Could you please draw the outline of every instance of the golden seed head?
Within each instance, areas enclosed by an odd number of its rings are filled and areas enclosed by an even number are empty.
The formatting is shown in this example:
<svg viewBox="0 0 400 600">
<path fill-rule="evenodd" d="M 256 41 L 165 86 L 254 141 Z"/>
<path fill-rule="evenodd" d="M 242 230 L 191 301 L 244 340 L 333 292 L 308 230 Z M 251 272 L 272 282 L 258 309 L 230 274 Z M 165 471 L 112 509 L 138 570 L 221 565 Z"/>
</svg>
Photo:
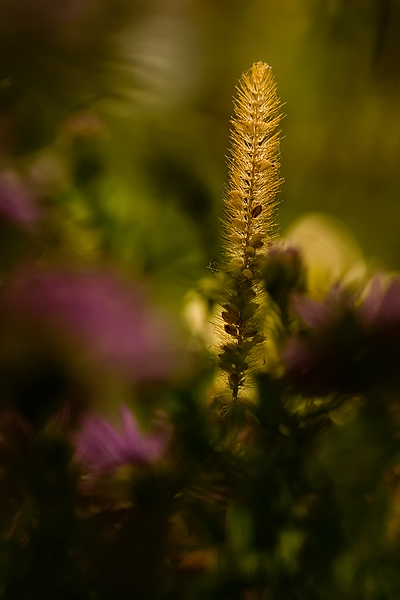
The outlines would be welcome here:
<svg viewBox="0 0 400 600">
<path fill-rule="evenodd" d="M 224 251 L 228 276 L 220 322 L 221 340 L 220 367 L 228 376 L 227 382 L 234 401 L 238 399 L 255 355 L 263 340 L 261 315 L 264 302 L 260 286 L 260 249 L 270 244 L 275 223 L 275 213 L 278 202 L 276 196 L 280 184 L 279 171 L 279 133 L 277 129 L 281 118 L 280 107 L 271 68 L 260 61 L 241 77 L 234 102 L 234 115 L 232 121 L 228 187 L 224 202 L 223 231 L 225 243 Z"/>
</svg>

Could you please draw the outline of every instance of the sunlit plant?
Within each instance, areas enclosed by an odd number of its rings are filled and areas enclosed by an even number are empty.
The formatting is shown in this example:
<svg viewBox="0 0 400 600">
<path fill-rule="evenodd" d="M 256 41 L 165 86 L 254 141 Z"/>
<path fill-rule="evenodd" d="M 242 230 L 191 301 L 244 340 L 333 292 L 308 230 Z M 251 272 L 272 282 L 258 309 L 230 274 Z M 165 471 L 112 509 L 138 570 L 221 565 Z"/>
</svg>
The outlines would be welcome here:
<svg viewBox="0 0 400 600">
<path fill-rule="evenodd" d="M 248 72 L 244 73 L 238 87 L 231 133 L 231 146 L 229 166 L 229 182 L 223 200 L 224 209 L 222 223 L 224 264 L 222 268 L 224 293 L 219 325 L 220 348 L 219 366 L 226 375 L 227 384 L 230 391 L 228 402 L 233 403 L 245 397 L 251 384 L 251 371 L 262 355 L 261 349 L 264 338 L 262 323 L 265 301 L 262 285 L 261 255 L 273 240 L 279 184 L 279 133 L 277 129 L 281 118 L 281 105 L 276 94 L 276 87 L 270 66 L 258 61 Z"/>
</svg>

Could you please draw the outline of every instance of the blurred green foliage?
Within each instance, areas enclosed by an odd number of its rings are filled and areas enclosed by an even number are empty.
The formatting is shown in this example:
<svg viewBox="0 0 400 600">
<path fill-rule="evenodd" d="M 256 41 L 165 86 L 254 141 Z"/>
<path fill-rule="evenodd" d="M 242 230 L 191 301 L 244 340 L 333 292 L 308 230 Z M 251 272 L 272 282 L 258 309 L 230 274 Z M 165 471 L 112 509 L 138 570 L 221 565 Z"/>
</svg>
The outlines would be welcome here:
<svg viewBox="0 0 400 600">
<path fill-rule="evenodd" d="M 89 148 L 74 146 L 75 161 L 79 161 L 77 183 L 100 176 L 112 207 L 104 207 L 104 219 L 112 238 L 112 210 L 123 214 L 121 195 L 134 197 L 135 220 L 142 224 L 166 211 L 182 235 L 196 235 L 203 255 L 197 257 L 202 269 L 218 252 L 218 227 L 219 201 L 226 176 L 225 162 L 232 93 L 239 74 L 258 59 L 272 64 L 287 117 L 283 122 L 282 171 L 285 182 L 281 192 L 282 204 L 279 227 L 281 231 L 306 211 L 321 211 L 340 218 L 353 230 L 366 254 L 396 268 L 400 252 L 397 233 L 397 197 L 400 185 L 398 164 L 400 132 L 398 111 L 400 50 L 398 39 L 400 13 L 396 0 L 263 1 L 234 2 L 199 0 L 165 2 L 159 1 L 124 3 L 84 2 L 78 10 L 72 1 L 62 10 L 43 1 L 36 6 L 27 0 L 12 3 L 2 0 L 2 48 L 0 65 L 3 161 L 14 155 L 16 164 L 25 166 L 28 157 L 45 146 L 52 149 L 58 127 L 72 111 L 93 109 L 105 119 L 108 131 L 107 154 L 95 167 Z M 155 214 L 141 214 L 140 206 L 153 206 Z M 143 257 L 148 269 L 157 257 Z M 171 253 L 183 253 L 177 246 Z"/>
<path fill-rule="evenodd" d="M 213 341 L 209 326 L 219 290 L 213 276 L 219 257 L 220 198 L 226 181 L 226 157 L 233 90 L 241 73 L 259 60 L 271 63 L 287 116 L 282 123 L 282 187 L 278 234 L 288 230 L 302 248 L 309 270 L 308 293 L 320 299 L 334 279 L 343 278 L 354 264 L 363 267 L 350 285 L 366 275 L 364 261 L 399 268 L 400 115 L 400 4 L 395 0 L 79 0 L 60 1 L 0 0 L 0 165 L 4 198 L 11 184 L 25 203 L 29 198 L 42 212 L 36 222 L 10 222 L 2 212 L 0 258 L 3 289 L 21 264 L 77 269 L 109 268 L 146 287 L 154 301 L 169 310 L 187 331 L 175 330 L 189 358 L 185 375 L 175 375 L 166 383 L 133 384 L 80 360 L 74 346 L 54 339 L 53 331 L 40 332 L 3 323 L 0 344 L 5 403 L 18 396 L 29 426 L 17 418 L 0 421 L 1 493 L 0 597 L 10 600 L 68 599 L 211 600 L 395 600 L 400 593 L 398 397 L 372 389 L 362 398 L 305 398 L 281 386 L 276 348 L 285 336 L 302 328 L 289 309 L 290 286 L 304 292 L 305 280 L 290 262 L 284 287 L 275 286 L 276 271 L 264 272 L 265 282 L 281 294 L 271 303 L 268 370 L 257 377 L 259 404 L 237 408 L 231 431 L 218 416 L 211 389 L 215 366 L 208 353 Z M 165 471 L 140 471 L 96 482 L 79 477 L 71 456 L 71 444 L 52 421 L 45 423 L 33 400 L 37 396 L 50 413 L 69 394 L 100 410 L 123 401 L 132 404 L 143 422 L 150 421 L 153 408 L 164 408 L 174 425 L 174 442 Z M 342 221 L 354 234 L 359 246 L 340 223 L 323 216 L 292 226 L 305 213 L 318 211 Z"/>
</svg>

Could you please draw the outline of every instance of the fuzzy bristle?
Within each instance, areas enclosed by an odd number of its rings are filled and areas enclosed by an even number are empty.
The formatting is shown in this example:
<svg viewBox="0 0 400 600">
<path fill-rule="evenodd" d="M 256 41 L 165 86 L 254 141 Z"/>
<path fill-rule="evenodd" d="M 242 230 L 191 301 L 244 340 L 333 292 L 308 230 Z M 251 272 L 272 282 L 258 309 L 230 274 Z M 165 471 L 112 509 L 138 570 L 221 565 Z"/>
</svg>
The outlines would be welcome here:
<svg viewBox="0 0 400 600">
<path fill-rule="evenodd" d="M 232 121 L 228 187 L 224 199 L 223 219 L 225 296 L 221 312 L 219 366 L 225 372 L 233 401 L 240 399 L 240 395 L 247 383 L 248 375 L 257 360 L 264 337 L 262 333 L 262 315 L 265 302 L 260 283 L 260 253 L 271 243 L 278 200 L 276 196 L 280 185 L 279 168 L 279 132 L 277 128 L 281 119 L 280 104 L 276 94 L 276 88 L 270 67 L 258 61 L 240 80 L 234 105 L 235 112 Z"/>
</svg>

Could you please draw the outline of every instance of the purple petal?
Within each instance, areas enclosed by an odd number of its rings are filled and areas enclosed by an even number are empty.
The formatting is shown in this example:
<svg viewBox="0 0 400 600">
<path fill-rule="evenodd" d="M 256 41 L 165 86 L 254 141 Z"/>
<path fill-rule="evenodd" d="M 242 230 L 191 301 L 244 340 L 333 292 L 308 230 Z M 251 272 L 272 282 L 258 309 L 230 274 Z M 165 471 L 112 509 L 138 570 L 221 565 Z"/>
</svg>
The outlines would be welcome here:
<svg viewBox="0 0 400 600">
<path fill-rule="evenodd" d="M 378 274 L 373 277 L 368 294 L 360 307 L 360 313 L 361 317 L 367 325 L 375 327 L 386 326 L 390 326 L 397 327 L 400 323 L 400 279 L 396 278 L 392 279 L 385 291 L 383 285 L 383 279 L 382 275 Z"/>
<path fill-rule="evenodd" d="M 168 442 L 170 432 L 169 425 L 164 418 L 160 418 L 156 424 L 154 432 L 147 434 L 143 434 L 140 430 L 131 412 L 126 405 L 120 405 L 120 413 L 123 424 L 123 435 L 125 444 L 126 454 L 131 460 L 135 461 L 152 462 L 158 459 L 163 453 Z"/>
<path fill-rule="evenodd" d="M 353 299 L 345 289 L 337 285 L 335 285 L 330 288 L 326 297 L 323 302 L 317 302 L 306 296 L 295 296 L 293 301 L 295 309 L 299 315 L 307 325 L 313 329 L 317 330 L 326 326 L 335 321 L 342 314 L 345 309 L 352 309 L 354 303 Z"/>
<path fill-rule="evenodd" d="M 328 312 L 326 304 L 317 302 L 305 296 L 295 296 L 293 299 L 294 308 L 299 315 L 307 325 L 313 328 L 318 328 L 326 322 L 328 314 Z"/>
<path fill-rule="evenodd" d="M 8 220 L 25 225 L 32 224 L 40 220 L 40 212 L 38 207 L 35 202 L 34 194 L 21 180 L 17 173 L 11 170 L 4 170 L 0 172 L 0 215 Z"/>
<path fill-rule="evenodd" d="M 132 413 L 126 405 L 122 404 L 120 407 L 120 415 L 123 425 L 123 437 L 128 443 L 130 439 L 131 440 L 135 440 L 139 438 L 141 434 L 140 430 L 135 419 L 134 418 Z"/>
<path fill-rule="evenodd" d="M 272 245 L 267 249 L 266 256 L 269 257 L 275 257 L 279 258 L 286 259 L 293 262 L 301 262 L 301 253 L 298 247 L 287 244 L 277 243 Z"/>
<path fill-rule="evenodd" d="M 400 320 L 400 279 L 393 279 L 384 294 L 382 299 L 379 313 L 379 317 L 383 320 L 389 323 L 398 323 Z"/>
<path fill-rule="evenodd" d="M 360 307 L 360 313 L 361 317 L 365 322 L 370 323 L 374 320 L 379 310 L 382 296 L 382 278 L 379 273 L 372 278 L 369 291 L 366 297 Z"/>
<path fill-rule="evenodd" d="M 75 457 L 91 471 L 99 473 L 111 472 L 117 468 L 126 465 L 143 465 L 152 463 L 161 457 L 165 450 L 168 441 L 165 431 L 155 431 L 149 434 L 141 432 L 133 415 L 127 406 L 121 404 L 120 413 L 122 424 L 122 431 L 118 432 L 105 418 L 98 416 L 88 416 L 84 418 L 81 431 L 75 437 L 76 452 Z"/>
<path fill-rule="evenodd" d="M 104 418 L 94 416 L 90 418 L 86 417 L 84 421 L 82 430 L 76 439 L 76 458 L 91 470 L 103 472 L 111 470 L 120 464 L 124 449 L 122 441 L 118 434 Z"/>
</svg>

